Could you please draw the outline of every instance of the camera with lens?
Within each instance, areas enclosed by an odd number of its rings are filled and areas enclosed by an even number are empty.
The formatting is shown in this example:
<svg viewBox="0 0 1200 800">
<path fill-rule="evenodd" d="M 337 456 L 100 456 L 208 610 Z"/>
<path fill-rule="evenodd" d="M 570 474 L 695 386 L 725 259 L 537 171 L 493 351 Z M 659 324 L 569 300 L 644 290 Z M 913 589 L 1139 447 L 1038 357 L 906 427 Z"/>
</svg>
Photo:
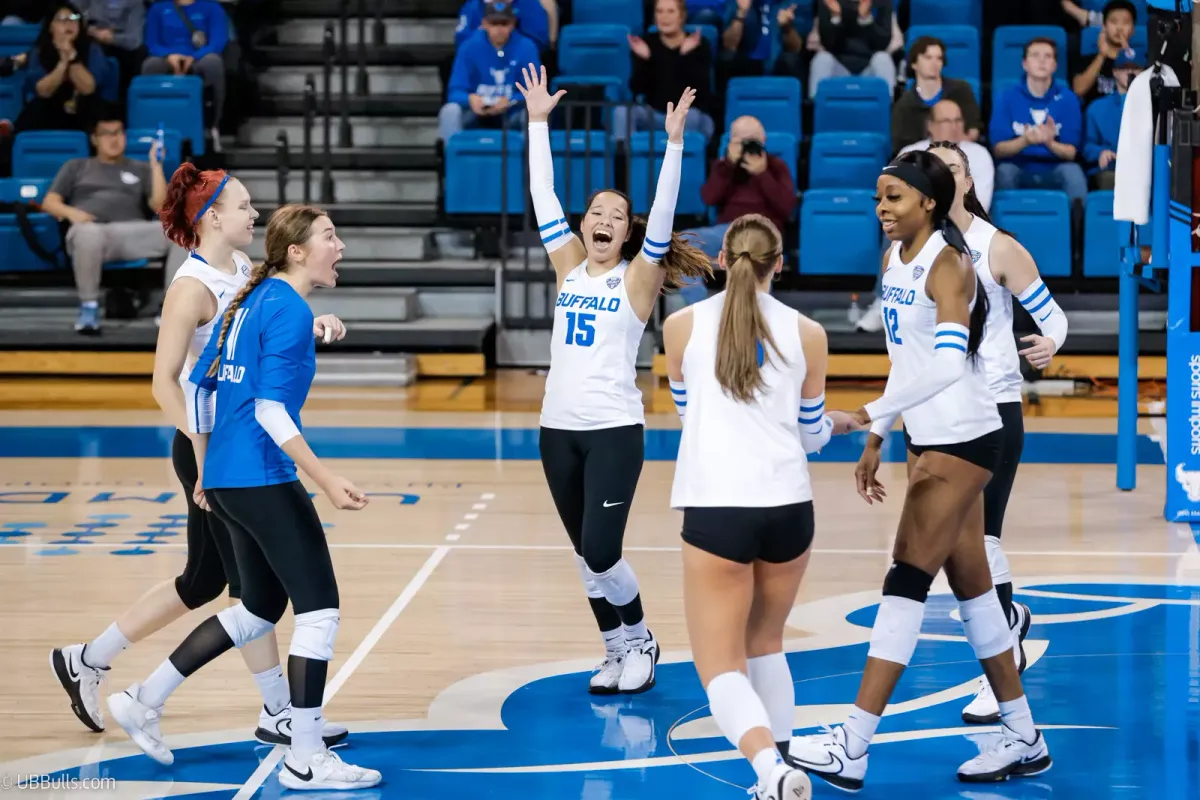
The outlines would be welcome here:
<svg viewBox="0 0 1200 800">
<path fill-rule="evenodd" d="M 742 141 L 742 151 L 743 155 L 750 155 L 759 156 L 765 154 L 765 147 L 762 141 L 748 139 Z"/>
</svg>

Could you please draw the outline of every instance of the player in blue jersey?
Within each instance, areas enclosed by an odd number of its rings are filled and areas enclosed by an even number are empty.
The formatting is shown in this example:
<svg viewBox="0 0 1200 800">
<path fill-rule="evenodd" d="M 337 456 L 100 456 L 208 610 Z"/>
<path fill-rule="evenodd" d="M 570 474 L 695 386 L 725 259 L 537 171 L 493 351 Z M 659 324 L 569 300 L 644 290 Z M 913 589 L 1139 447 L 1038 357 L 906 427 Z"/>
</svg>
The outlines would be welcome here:
<svg viewBox="0 0 1200 800">
<path fill-rule="evenodd" d="M 363 509 L 368 500 L 353 484 L 328 470 L 315 456 L 300 432 L 300 414 L 316 371 L 313 315 L 305 299 L 314 287 L 334 287 L 343 247 L 327 214 L 310 206 L 284 206 L 273 215 L 266 230 L 267 261 L 254 269 L 227 309 L 219 327 L 189 376 L 201 392 L 217 391 L 215 421 L 208 442 L 197 503 L 209 505 L 229 530 L 242 586 L 242 602 L 202 622 L 144 683 L 107 698 L 112 715 L 146 754 L 168 765 L 174 758 L 163 742 L 159 722 L 165 700 L 187 677 L 222 654 L 271 632 L 291 601 L 296 621 L 287 666 L 292 705 L 291 743 L 283 760 L 279 783 L 290 789 L 346 790 L 374 786 L 382 779 L 379 772 L 346 764 L 322 742 L 322 699 L 340 617 L 337 585 L 322 525 L 305 487 L 297 478 L 297 464 L 326 494 L 337 509 Z"/>
</svg>

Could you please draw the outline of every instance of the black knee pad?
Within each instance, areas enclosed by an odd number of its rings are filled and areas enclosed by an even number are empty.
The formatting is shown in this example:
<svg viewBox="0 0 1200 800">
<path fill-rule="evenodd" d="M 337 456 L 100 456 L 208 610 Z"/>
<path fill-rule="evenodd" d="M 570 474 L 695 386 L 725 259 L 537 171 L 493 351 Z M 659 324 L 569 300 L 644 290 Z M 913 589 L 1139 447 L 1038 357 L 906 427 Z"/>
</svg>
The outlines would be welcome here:
<svg viewBox="0 0 1200 800">
<path fill-rule="evenodd" d="M 201 572 L 195 573 L 189 569 L 175 579 L 175 587 L 180 599 L 189 610 L 194 610 L 203 606 L 219 597 L 224 591 L 227 585 L 224 574 L 219 572 Z"/>
<path fill-rule="evenodd" d="M 894 561 L 884 580 L 882 594 L 906 598 L 921 603 L 925 603 L 934 577 L 920 569 L 906 563 L 898 561 Z"/>
</svg>

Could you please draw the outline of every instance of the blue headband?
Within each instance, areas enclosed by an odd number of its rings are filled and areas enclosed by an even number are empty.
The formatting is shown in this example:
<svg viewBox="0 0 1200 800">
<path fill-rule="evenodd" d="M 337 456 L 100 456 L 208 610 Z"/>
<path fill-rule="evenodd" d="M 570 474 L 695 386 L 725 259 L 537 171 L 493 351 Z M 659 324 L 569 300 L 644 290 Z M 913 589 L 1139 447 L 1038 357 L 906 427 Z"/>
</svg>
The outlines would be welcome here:
<svg viewBox="0 0 1200 800">
<path fill-rule="evenodd" d="M 230 178 L 228 172 L 220 182 L 210 198 L 195 216 L 193 220 L 193 224 L 197 223 L 206 211 L 210 209 L 217 199 L 223 189 Z"/>
</svg>

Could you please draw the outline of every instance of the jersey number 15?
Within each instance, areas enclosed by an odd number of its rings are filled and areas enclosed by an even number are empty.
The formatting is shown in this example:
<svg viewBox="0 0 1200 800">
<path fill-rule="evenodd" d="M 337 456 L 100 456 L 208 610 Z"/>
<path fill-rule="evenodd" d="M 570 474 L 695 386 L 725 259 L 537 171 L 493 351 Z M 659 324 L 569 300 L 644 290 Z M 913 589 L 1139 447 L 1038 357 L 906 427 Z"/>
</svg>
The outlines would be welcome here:
<svg viewBox="0 0 1200 800">
<path fill-rule="evenodd" d="M 594 342 L 595 334 L 594 322 L 597 315 L 588 313 L 566 312 L 567 326 L 566 343 L 589 348 Z"/>
<path fill-rule="evenodd" d="M 894 308 L 890 307 L 884 307 L 884 327 L 888 338 L 891 343 L 899 345 L 903 343 L 898 331 L 899 323 L 898 311 Z"/>
</svg>

